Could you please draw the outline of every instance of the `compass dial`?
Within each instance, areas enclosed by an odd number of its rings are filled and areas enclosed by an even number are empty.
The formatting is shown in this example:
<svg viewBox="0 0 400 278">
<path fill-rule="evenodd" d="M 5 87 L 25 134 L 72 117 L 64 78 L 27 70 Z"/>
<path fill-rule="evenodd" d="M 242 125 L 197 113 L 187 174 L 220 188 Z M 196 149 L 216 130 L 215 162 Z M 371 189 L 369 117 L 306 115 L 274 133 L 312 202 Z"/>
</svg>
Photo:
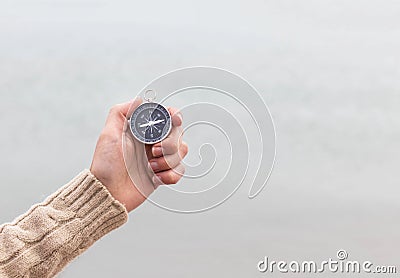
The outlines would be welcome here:
<svg viewBox="0 0 400 278">
<path fill-rule="evenodd" d="M 130 128 L 132 133 L 136 139 L 143 143 L 148 144 L 154 144 L 159 142 L 165 139 L 168 135 L 171 129 L 171 116 L 167 109 L 163 105 L 156 103 L 149 102 L 141 104 L 133 113 L 130 119 Z"/>
</svg>

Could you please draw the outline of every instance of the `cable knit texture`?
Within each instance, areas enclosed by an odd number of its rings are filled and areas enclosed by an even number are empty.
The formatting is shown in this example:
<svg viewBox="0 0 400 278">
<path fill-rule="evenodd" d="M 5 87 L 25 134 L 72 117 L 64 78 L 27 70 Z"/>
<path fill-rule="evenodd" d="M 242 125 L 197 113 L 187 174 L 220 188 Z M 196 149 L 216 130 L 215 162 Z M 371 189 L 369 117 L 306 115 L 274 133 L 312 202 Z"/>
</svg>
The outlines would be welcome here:
<svg viewBox="0 0 400 278">
<path fill-rule="evenodd" d="M 106 234 L 124 224 L 128 220 L 128 215 L 124 206 L 112 197 L 106 188 L 91 174 L 89 170 L 85 170 L 63 187 L 43 202 L 34 206 L 25 214 L 19 217 L 12 223 L 0 226 L 0 277 L 53 277 L 62 270 L 65 265 L 87 249 L 97 240 Z"/>
</svg>

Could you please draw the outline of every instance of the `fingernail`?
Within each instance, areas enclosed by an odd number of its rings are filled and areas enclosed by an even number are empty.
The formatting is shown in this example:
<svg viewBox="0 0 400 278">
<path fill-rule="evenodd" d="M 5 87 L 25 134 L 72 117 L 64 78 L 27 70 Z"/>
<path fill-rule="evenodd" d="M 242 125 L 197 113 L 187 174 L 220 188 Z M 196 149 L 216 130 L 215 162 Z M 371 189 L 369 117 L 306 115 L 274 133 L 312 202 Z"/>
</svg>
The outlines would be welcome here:
<svg viewBox="0 0 400 278">
<path fill-rule="evenodd" d="M 156 162 L 150 162 L 150 166 L 153 171 L 158 170 L 158 163 Z"/>
<path fill-rule="evenodd" d="M 152 152 L 154 157 L 155 156 L 161 156 L 162 154 L 162 148 L 160 147 L 153 147 Z"/>
</svg>

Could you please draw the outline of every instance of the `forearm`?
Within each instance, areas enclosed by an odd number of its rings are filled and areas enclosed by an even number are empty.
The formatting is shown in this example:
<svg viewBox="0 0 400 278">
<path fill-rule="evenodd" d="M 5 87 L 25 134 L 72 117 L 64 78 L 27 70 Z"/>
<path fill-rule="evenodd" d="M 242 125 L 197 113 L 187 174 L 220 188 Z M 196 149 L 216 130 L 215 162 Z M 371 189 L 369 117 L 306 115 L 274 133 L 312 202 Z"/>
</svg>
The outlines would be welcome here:
<svg viewBox="0 0 400 278">
<path fill-rule="evenodd" d="M 42 203 L 34 206 L 26 213 L 10 224 L 0 226 L 0 277 L 52 277 L 62 270 L 65 265 L 87 249 L 97 240 L 106 234 L 124 224 L 128 217 L 125 207 L 113 198 L 107 189 L 86 169 L 70 182 L 48 198 Z"/>
</svg>

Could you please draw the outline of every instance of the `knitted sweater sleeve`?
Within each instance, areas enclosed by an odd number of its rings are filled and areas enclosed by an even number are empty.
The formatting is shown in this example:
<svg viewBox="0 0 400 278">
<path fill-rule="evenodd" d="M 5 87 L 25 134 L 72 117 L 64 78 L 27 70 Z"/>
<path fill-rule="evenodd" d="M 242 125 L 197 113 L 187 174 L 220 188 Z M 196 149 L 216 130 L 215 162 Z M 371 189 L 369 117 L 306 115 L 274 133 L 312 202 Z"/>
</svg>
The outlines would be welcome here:
<svg viewBox="0 0 400 278">
<path fill-rule="evenodd" d="M 0 277 L 53 277 L 59 272 L 72 260 L 87 249 L 97 240 L 106 234 L 124 224 L 128 220 L 128 215 L 124 206 L 114 199 L 105 187 L 91 174 L 89 170 L 85 170 L 67 184 L 41 203 L 34 206 L 26 213 L 18 218 L 14 222 L 0 226 Z"/>
</svg>

